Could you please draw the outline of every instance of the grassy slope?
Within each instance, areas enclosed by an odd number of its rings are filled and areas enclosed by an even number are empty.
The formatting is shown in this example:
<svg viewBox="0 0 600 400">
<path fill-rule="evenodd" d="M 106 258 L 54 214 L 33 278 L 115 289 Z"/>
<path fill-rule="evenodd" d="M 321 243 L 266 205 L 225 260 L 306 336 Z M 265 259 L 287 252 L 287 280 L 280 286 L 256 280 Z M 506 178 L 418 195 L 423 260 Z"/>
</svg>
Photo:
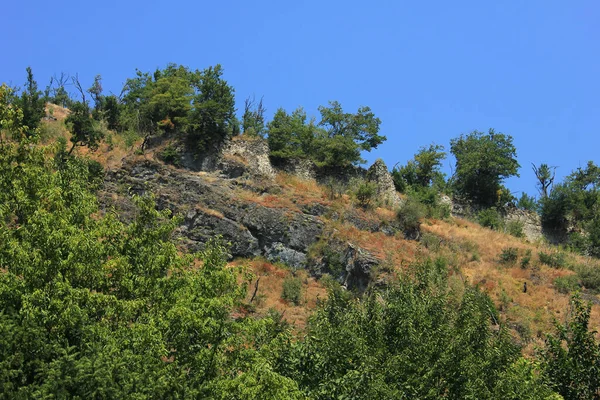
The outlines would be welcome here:
<svg viewBox="0 0 600 400">
<path fill-rule="evenodd" d="M 391 236 L 359 230 L 350 224 L 324 219 L 328 232 L 336 231 L 336 236 L 362 247 L 381 259 L 384 266 L 379 273 L 391 277 L 411 263 L 425 257 L 446 257 L 454 271 L 451 280 L 451 285 L 477 284 L 493 298 L 501 313 L 502 319 L 514 329 L 515 338 L 526 345 L 525 352 L 530 353 L 543 338 L 544 333 L 551 331 L 553 318 L 563 322 L 568 313 L 568 295 L 557 292 L 553 287 L 554 278 L 574 273 L 567 269 L 554 269 L 540 263 L 537 256 L 540 251 L 552 252 L 557 250 L 542 244 L 535 244 L 481 227 L 477 224 L 457 218 L 448 221 L 430 220 L 423 222 L 424 239 L 420 242 L 405 240 L 401 235 Z M 321 283 L 303 271 L 297 272 L 303 283 L 303 298 L 298 307 L 281 299 L 283 280 L 292 273 L 284 267 L 274 265 L 262 259 L 249 260 L 235 260 L 234 264 L 247 266 L 260 281 L 256 297 L 252 305 L 253 312 L 263 314 L 272 308 L 284 313 L 284 318 L 295 325 L 300 332 L 304 327 L 311 312 L 316 306 L 318 299 L 326 297 L 326 291 Z M 308 181 L 280 172 L 275 182 L 281 189 L 279 194 L 258 194 L 252 191 L 240 189 L 238 194 L 241 199 L 258 203 L 265 206 L 287 209 L 291 212 L 298 211 L 302 205 L 319 203 L 340 211 L 351 209 L 365 220 L 389 221 L 395 217 L 395 212 L 387 208 L 378 208 L 366 211 L 354 207 L 348 195 L 334 200 L 329 199 L 324 188 L 312 181 Z M 85 148 L 77 148 L 76 153 L 86 155 L 102 163 L 106 168 L 114 169 L 119 167 L 123 158 L 133 156 L 133 150 L 139 147 L 141 139 L 128 149 L 121 135 L 112 134 L 112 147 L 103 142 L 97 151 L 91 152 Z M 53 105 L 56 121 L 44 121 L 44 142 L 51 142 L 59 136 L 68 137 L 63 121 L 68 111 Z M 518 262 L 513 265 L 502 264 L 499 260 L 500 253 L 507 247 L 519 248 L 519 262 L 526 250 L 531 249 L 533 256 L 528 268 L 521 268 Z M 591 328 L 600 327 L 600 301 L 597 295 L 589 295 L 588 299 L 596 300 L 592 310 Z M 600 262 L 571 254 L 568 257 L 571 264 L 591 263 L 600 269 Z M 140 158 L 155 158 L 155 150 L 134 157 Z M 256 278 L 250 285 L 248 300 L 254 290 Z M 528 284 L 528 293 L 523 293 L 523 282 Z"/>
</svg>

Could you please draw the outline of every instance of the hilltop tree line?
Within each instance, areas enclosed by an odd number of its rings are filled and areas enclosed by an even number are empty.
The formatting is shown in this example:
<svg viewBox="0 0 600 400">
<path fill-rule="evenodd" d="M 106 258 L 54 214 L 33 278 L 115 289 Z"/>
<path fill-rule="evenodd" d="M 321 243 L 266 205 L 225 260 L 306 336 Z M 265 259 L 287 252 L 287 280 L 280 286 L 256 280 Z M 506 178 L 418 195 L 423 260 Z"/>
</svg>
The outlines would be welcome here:
<svg viewBox="0 0 600 400">
<path fill-rule="evenodd" d="M 344 111 L 339 101 L 332 101 L 318 109 L 321 118 L 310 118 L 301 107 L 290 113 L 280 107 L 270 121 L 266 120 L 263 99 L 248 98 L 245 102 L 241 121 L 236 116 L 234 89 L 223 78 L 223 68 L 219 65 L 201 70 L 192 70 L 176 63 L 150 73 L 137 70 L 134 77 L 127 79 L 119 95 L 104 93 L 101 76 L 97 75 L 89 88 L 85 90 L 77 76 L 62 75 L 53 77 L 44 91 L 40 90 L 31 69 L 27 68 L 26 82 L 20 92 L 7 88 L 3 94 L 5 104 L 13 104 L 23 111 L 19 121 L 9 118 L 3 123 L 22 126 L 21 136 L 35 135 L 46 112 L 44 106 L 48 102 L 70 107 L 70 113 L 65 122 L 72 134 L 70 153 L 77 146 L 97 147 L 103 136 L 100 121 L 110 129 L 119 132 L 132 132 L 143 137 L 142 151 L 150 137 L 164 135 L 179 136 L 193 151 L 200 152 L 220 145 L 231 137 L 242 133 L 266 138 L 273 160 L 308 159 L 320 167 L 342 168 L 363 163 L 362 152 L 374 150 L 387 139 L 380 132 L 380 121 L 369 107 L 361 107 L 354 113 Z M 396 189 L 413 196 L 430 207 L 439 203 L 439 194 L 443 192 L 456 198 L 469 200 L 475 207 L 501 209 L 509 204 L 540 213 L 545 229 L 563 234 L 572 248 L 589 255 L 600 256 L 600 225 L 599 198 L 600 168 L 590 161 L 585 168 L 579 168 L 560 183 L 554 183 L 555 168 L 545 163 L 532 166 L 536 176 L 539 195 L 537 199 L 524 193 L 517 200 L 504 185 L 505 179 L 518 175 L 517 151 L 511 136 L 491 129 L 487 133 L 475 131 L 450 140 L 450 152 L 456 160 L 453 176 L 447 178 L 441 171 L 442 162 L 447 156 L 444 146 L 437 144 L 422 147 L 408 163 L 394 168 L 392 172 Z M 74 87 L 78 96 L 70 96 L 67 87 Z"/>
<path fill-rule="evenodd" d="M 226 267 L 227 248 L 217 237 L 199 254 L 181 254 L 172 235 L 181 220 L 167 211 L 157 211 L 151 196 L 135 196 L 136 212 L 132 223 L 124 224 L 112 210 L 100 212 L 96 192 L 102 185 L 102 168 L 98 163 L 78 157 L 71 151 L 76 144 L 91 145 L 99 119 L 108 122 L 109 106 L 95 106 L 103 102 L 99 77 L 89 91 L 76 82 L 82 101 L 68 100 L 72 111 L 67 122 L 73 134 L 71 148 L 63 139 L 47 147 L 35 142 L 47 95 L 40 93 L 29 69 L 29 83 L 20 95 L 4 85 L 0 87 L 0 348 L 0 398 L 128 398 L 303 399 L 357 398 L 548 399 L 558 393 L 567 399 L 600 399 L 600 347 L 589 328 L 590 306 L 576 296 L 571 300 L 570 320 L 558 326 L 534 359 L 525 359 L 500 321 L 493 303 L 479 288 L 465 284 L 463 291 L 448 283 L 451 272 L 443 258 L 418 262 L 385 290 L 372 289 L 359 299 L 332 282 L 327 299 L 322 302 L 299 338 L 275 311 L 262 319 L 246 312 L 244 305 L 250 276 L 245 269 Z M 235 120 L 213 96 L 228 91 L 217 67 L 198 72 L 171 66 L 155 75 L 139 73 L 127 85 L 130 102 L 116 98 L 118 129 L 149 129 L 154 134 L 180 134 L 200 148 L 235 133 Z M 432 187 L 451 188 L 486 205 L 496 204 L 502 197 L 502 179 L 517 172 L 516 153 L 510 135 L 476 132 L 456 138 L 450 146 L 464 175 L 446 181 L 438 168 L 445 155 L 442 146 L 424 147 L 406 166 L 396 169 L 394 179 L 403 190 L 424 193 Z M 323 121 L 307 121 L 301 110 L 289 115 L 284 112 L 264 127 L 267 138 L 275 127 L 292 138 L 302 131 L 311 139 L 298 139 L 297 155 L 328 165 L 334 159 L 316 155 L 310 143 L 321 140 L 321 147 L 342 148 L 357 146 L 353 157 L 385 140 L 378 133 L 379 122 L 368 108 L 348 115 L 335 101 L 320 109 Z M 558 214 L 584 216 L 597 181 L 597 171 L 591 164 L 548 193 L 549 205 L 576 193 L 583 206 L 568 201 Z M 259 112 L 249 104 L 246 125 L 260 134 Z M 178 102 L 172 93 L 174 83 L 189 101 Z M 479 185 L 475 177 L 487 174 L 491 180 Z M 275 156 L 287 157 L 285 144 Z M 198 85 L 193 91 L 185 88 L 188 81 Z M 347 165 L 361 160 L 350 158 L 341 160 Z"/>
</svg>

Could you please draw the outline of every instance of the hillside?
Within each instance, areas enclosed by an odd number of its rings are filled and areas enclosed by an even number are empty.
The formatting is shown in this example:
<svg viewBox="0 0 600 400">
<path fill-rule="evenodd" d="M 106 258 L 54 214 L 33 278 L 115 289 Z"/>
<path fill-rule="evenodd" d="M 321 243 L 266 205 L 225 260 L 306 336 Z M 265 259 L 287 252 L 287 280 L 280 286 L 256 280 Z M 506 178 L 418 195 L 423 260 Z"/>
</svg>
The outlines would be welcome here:
<svg viewBox="0 0 600 400">
<path fill-rule="evenodd" d="M 585 265 L 600 269 L 600 261 L 565 252 L 540 240 L 533 242 L 495 231 L 463 218 L 429 219 L 422 220 L 420 240 L 407 239 L 396 219 L 395 206 L 382 204 L 365 209 L 347 194 L 332 198 L 331 189 L 307 177 L 306 172 L 285 168 L 288 172 L 271 166 L 264 147 L 256 144 L 257 139 L 238 137 L 217 163 L 219 169 L 196 171 L 164 164 L 159 155 L 165 143 L 142 154 L 134 154 L 140 140 L 127 151 L 122 139 L 114 135 L 121 142 L 116 145 L 104 143 L 96 153 L 83 148 L 82 153 L 103 164 L 107 172 L 101 196 L 104 207 L 115 206 L 122 216 L 133 210 L 130 195 L 150 192 L 156 195 L 159 208 L 167 208 L 185 217 L 178 231 L 181 247 L 187 251 L 199 250 L 208 239 L 218 234 L 231 244 L 230 252 L 234 265 L 247 265 L 260 280 L 257 291 L 256 312 L 264 315 L 271 307 L 284 314 L 284 318 L 301 329 L 319 299 L 326 297 L 326 289 L 318 282 L 323 273 L 332 273 L 321 265 L 323 248 L 330 246 L 343 253 L 351 246 L 378 261 L 364 267 L 345 259 L 345 271 L 335 278 L 362 290 L 376 282 L 381 283 L 417 260 L 441 256 L 447 259 L 457 279 L 477 286 L 492 297 L 506 324 L 513 330 L 515 338 L 525 344 L 527 354 L 543 342 L 545 333 L 553 330 L 553 320 L 564 321 L 568 313 L 569 293 L 560 293 L 554 285 L 556 279 L 574 274 L 574 265 Z M 303 278 L 303 300 L 298 306 L 281 299 L 283 280 L 294 272 Z M 584 291 L 585 299 L 592 302 L 591 326 L 600 326 L 600 297 L 592 291 Z M 539 261 L 539 252 L 565 254 L 566 260 L 560 268 L 551 267 Z M 54 104 L 58 121 L 46 121 L 47 129 L 68 136 L 61 124 L 66 112 Z M 502 252 L 509 248 L 519 249 L 517 259 L 508 263 L 501 260 Z M 524 268 L 519 263 L 530 251 L 531 262 Z M 523 283 L 528 285 L 527 293 L 523 293 Z"/>
<path fill-rule="evenodd" d="M 8 393 L 19 393 L 23 398 L 55 395 L 61 385 L 77 395 L 118 397 L 134 393 L 146 398 L 179 397 L 236 398 L 326 398 L 333 396 L 356 398 L 555 398 L 555 387 L 566 393 L 596 395 L 597 333 L 592 329 L 600 323 L 599 261 L 547 244 L 538 216 L 522 210 L 486 208 L 481 212 L 437 192 L 435 166 L 426 180 L 410 171 L 411 164 L 393 175 L 381 159 L 366 169 L 350 164 L 328 164 L 305 158 L 274 156 L 271 144 L 256 135 L 232 135 L 217 146 L 195 149 L 179 134 L 143 135 L 110 130 L 104 120 L 93 122 L 88 114 L 50 105 L 39 129 L 24 135 L 27 126 L 7 128 L 1 143 L 2 190 L 0 264 L 0 332 L 4 338 L 0 380 Z M 547 377 L 570 366 L 565 344 L 588 364 L 573 376 L 551 384 Z M 76 136 L 77 117 L 94 129 L 94 143 Z M 397 192 L 399 174 L 407 187 L 404 194 Z M 477 132 L 465 140 L 490 140 Z M 494 231 L 473 221 L 493 221 Z M 430 156 L 440 158 L 437 148 L 430 147 Z M 517 220 L 521 215 L 527 219 L 527 229 Z M 567 327 L 556 336 L 557 324 Z M 415 193 L 419 179 L 426 184 Z"/>
<path fill-rule="evenodd" d="M 540 262 L 538 254 L 564 252 L 540 240 L 533 242 L 491 230 L 471 221 L 456 217 L 445 220 L 429 219 L 422 221 L 420 240 L 407 239 L 396 219 L 395 207 L 383 204 L 364 210 L 348 194 L 332 199 L 328 188 L 312 179 L 306 179 L 306 173 L 278 170 L 269 164 L 268 169 L 273 175 L 266 176 L 257 170 L 257 157 L 268 160 L 263 148 L 252 144 L 256 139 L 235 138 L 239 144 L 225 154 L 217 170 L 193 171 L 164 164 L 158 155 L 166 144 L 151 149 L 142 155 L 123 149 L 124 144 L 110 146 L 104 142 L 98 151 L 90 153 L 84 148 L 83 153 L 102 163 L 108 171 L 101 197 L 106 206 L 116 206 L 122 216 L 133 209 L 129 195 L 150 192 L 156 195 L 159 207 L 184 215 L 184 221 L 178 231 L 182 239 L 180 246 L 187 251 L 200 249 L 209 238 L 219 233 L 231 244 L 230 253 L 236 265 L 246 265 L 260 280 L 253 309 L 263 316 L 271 307 L 282 313 L 285 319 L 302 330 L 318 299 L 326 298 L 326 289 L 318 282 L 324 271 L 319 262 L 323 248 L 332 245 L 342 253 L 351 245 L 378 261 L 359 271 L 362 266 L 346 262 L 344 272 L 335 277 L 343 283 L 353 282 L 363 290 L 370 284 L 383 282 L 417 260 L 440 256 L 446 258 L 455 274 L 457 284 L 464 282 L 478 286 L 492 297 L 505 323 L 512 329 L 515 338 L 524 344 L 526 353 L 531 354 L 534 348 L 542 344 L 545 333 L 553 329 L 553 320 L 564 321 L 568 313 L 569 293 L 560 293 L 554 285 L 556 278 L 573 275 L 572 266 L 583 264 L 600 269 L 600 263 L 590 258 L 568 253 L 564 267 L 554 268 Z M 303 298 L 298 306 L 281 299 L 283 281 L 293 273 L 303 278 Z M 600 297 L 592 292 L 585 292 L 585 298 L 593 303 L 590 324 L 600 327 Z M 518 259 L 507 263 L 500 259 L 506 248 L 518 249 Z M 524 269 L 519 264 L 529 250 L 532 259 Z M 58 121 L 45 123 L 54 131 L 59 131 L 61 116 Z M 523 293 L 523 283 L 528 285 L 527 293 Z M 251 152 L 239 151 L 247 147 Z M 63 110 L 58 115 L 67 115 Z"/>
</svg>

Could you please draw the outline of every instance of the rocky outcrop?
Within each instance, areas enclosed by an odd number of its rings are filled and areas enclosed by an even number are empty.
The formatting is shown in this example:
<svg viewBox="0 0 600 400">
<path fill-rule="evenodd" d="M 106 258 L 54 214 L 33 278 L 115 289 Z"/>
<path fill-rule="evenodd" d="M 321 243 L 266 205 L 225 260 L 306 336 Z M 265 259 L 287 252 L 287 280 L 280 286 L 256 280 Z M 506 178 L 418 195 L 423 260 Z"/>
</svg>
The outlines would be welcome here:
<svg viewBox="0 0 600 400">
<path fill-rule="evenodd" d="M 227 176 L 231 178 L 235 178 L 247 173 L 256 176 L 265 177 L 271 179 L 275 178 L 275 171 L 272 166 L 269 157 L 269 150 L 267 142 L 261 138 L 238 136 L 229 141 L 223 148 L 218 164 L 218 168 Z"/>
<path fill-rule="evenodd" d="M 209 238 L 220 235 L 231 244 L 230 252 L 233 257 L 247 257 L 262 255 L 274 261 L 283 261 L 295 267 L 303 267 L 305 255 L 310 245 L 319 239 L 324 226 L 318 216 L 276 208 L 269 208 L 253 202 L 240 200 L 236 195 L 236 181 L 220 178 L 214 175 L 172 169 L 153 161 L 145 160 L 136 162 L 130 161 L 125 163 L 121 169 L 107 173 L 105 185 L 105 195 L 101 196 L 104 210 L 114 205 L 123 212 L 125 218 L 132 215 L 131 194 L 155 193 L 158 208 L 166 208 L 184 216 L 183 222 L 179 229 L 184 245 L 193 250 L 201 249 Z"/>
<path fill-rule="evenodd" d="M 396 191 L 392 177 L 388 169 L 383 160 L 379 159 L 367 170 L 367 179 L 373 182 L 377 185 L 377 192 L 378 198 L 386 204 L 393 206 L 399 206 L 401 202 L 401 199 Z"/>
<path fill-rule="evenodd" d="M 542 229 L 542 225 L 540 215 L 532 211 L 523 210 L 515 208 L 511 208 L 506 211 L 504 218 L 506 223 L 513 222 L 517 222 L 523 226 L 523 233 L 527 240 L 534 242 L 544 237 L 544 233 Z"/>
<path fill-rule="evenodd" d="M 274 167 L 279 170 L 306 180 L 317 179 L 317 169 L 315 165 L 311 160 L 305 159 L 273 159 L 272 162 Z"/>
<path fill-rule="evenodd" d="M 330 238 L 323 251 L 318 255 L 307 261 L 309 270 L 316 276 L 320 276 L 326 273 L 329 274 L 347 288 L 360 291 L 364 291 L 370 283 L 374 274 L 374 269 L 379 265 L 379 261 L 375 257 L 365 250 L 349 242 L 342 241 L 335 238 Z"/>
</svg>

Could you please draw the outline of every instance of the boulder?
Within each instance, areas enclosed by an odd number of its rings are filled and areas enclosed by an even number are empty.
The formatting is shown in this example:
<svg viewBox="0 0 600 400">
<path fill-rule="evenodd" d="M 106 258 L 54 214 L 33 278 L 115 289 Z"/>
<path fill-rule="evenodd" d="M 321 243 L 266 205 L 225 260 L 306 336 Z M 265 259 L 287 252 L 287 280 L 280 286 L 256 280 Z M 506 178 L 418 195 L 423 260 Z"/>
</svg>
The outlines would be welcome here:
<svg viewBox="0 0 600 400">
<path fill-rule="evenodd" d="M 393 179 L 388 169 L 383 160 L 379 159 L 367 170 L 367 179 L 375 183 L 377 187 L 377 196 L 386 204 L 397 207 L 401 204 L 401 199 L 395 189 Z"/>
</svg>

